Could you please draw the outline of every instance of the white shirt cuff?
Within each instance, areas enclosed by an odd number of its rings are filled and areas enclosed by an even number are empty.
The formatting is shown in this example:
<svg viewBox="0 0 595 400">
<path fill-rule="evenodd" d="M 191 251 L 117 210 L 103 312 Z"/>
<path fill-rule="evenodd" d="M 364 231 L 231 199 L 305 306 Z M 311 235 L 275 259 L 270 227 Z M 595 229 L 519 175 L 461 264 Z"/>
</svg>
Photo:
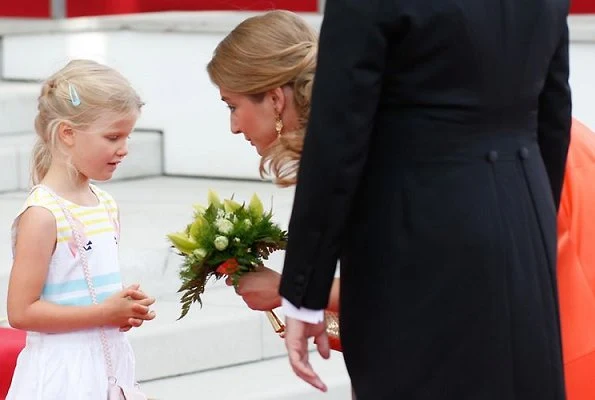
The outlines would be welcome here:
<svg viewBox="0 0 595 400">
<path fill-rule="evenodd" d="M 296 307 L 283 297 L 282 300 L 282 305 L 285 316 L 305 322 L 313 324 L 316 324 L 324 320 L 324 310 L 314 310 L 301 307 L 300 309 Z"/>
</svg>

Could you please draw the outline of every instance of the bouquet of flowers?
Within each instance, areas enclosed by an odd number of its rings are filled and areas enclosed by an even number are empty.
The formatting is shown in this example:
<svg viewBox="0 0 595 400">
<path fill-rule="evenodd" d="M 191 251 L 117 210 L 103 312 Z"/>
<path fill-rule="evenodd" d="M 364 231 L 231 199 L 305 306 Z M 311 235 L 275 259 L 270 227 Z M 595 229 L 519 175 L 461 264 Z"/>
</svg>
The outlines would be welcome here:
<svg viewBox="0 0 595 400">
<path fill-rule="evenodd" d="M 255 193 L 248 205 L 234 201 L 233 197 L 222 201 L 215 192 L 209 190 L 207 206 L 195 205 L 194 219 L 183 231 L 166 235 L 173 246 L 185 258 L 179 274 L 183 284 L 177 292 L 183 293 L 181 299 L 182 309 L 179 319 L 183 318 L 188 312 L 193 302 L 197 302 L 202 306 L 201 296 L 204 292 L 207 281 L 212 277 L 216 279 L 230 276 L 235 287 L 242 274 L 252 271 L 266 260 L 273 251 L 285 249 L 288 234 L 272 221 L 272 211 L 265 212 L 261 201 Z M 277 333 L 281 333 L 285 327 L 273 312 L 269 311 L 267 315 Z"/>
</svg>

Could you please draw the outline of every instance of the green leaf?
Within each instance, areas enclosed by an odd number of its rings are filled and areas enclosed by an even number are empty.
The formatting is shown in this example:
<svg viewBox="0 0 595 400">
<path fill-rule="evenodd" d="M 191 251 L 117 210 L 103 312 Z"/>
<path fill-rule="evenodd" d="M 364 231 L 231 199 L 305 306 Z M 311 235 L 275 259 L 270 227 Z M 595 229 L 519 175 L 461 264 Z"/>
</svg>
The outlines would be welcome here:
<svg viewBox="0 0 595 400">
<path fill-rule="evenodd" d="M 207 208 L 200 204 L 194 204 L 193 207 L 195 211 L 196 215 L 202 215 L 205 213 L 206 209 Z"/>
<path fill-rule="evenodd" d="M 196 238 L 200 237 L 201 230 L 206 226 L 208 225 L 208 223 L 206 219 L 201 215 L 197 215 L 194 222 L 191 224 L 190 228 L 189 233 L 192 238 Z"/>
<path fill-rule="evenodd" d="M 174 246 L 177 249 L 184 254 L 191 255 L 193 251 L 199 247 L 197 243 L 194 240 L 183 233 L 173 233 L 166 236 Z"/>
<path fill-rule="evenodd" d="M 224 202 L 224 207 L 225 211 L 230 213 L 234 213 L 242 207 L 242 204 L 239 203 L 233 200 L 225 199 Z"/>
<path fill-rule="evenodd" d="M 212 205 L 216 207 L 217 208 L 222 208 L 222 204 L 218 195 L 216 192 L 210 189 L 208 192 L 208 201 L 209 205 Z"/>
<path fill-rule="evenodd" d="M 256 194 L 253 194 L 249 204 L 249 208 L 252 218 L 253 216 L 254 221 L 258 221 L 262 220 L 264 210 L 262 202 Z"/>
</svg>

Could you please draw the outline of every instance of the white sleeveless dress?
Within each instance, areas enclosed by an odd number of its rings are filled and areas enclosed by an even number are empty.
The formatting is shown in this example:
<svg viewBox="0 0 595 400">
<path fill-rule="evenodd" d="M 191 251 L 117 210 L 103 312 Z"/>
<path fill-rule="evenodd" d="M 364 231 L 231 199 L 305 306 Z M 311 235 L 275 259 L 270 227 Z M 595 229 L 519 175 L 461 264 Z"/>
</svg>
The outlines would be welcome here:
<svg viewBox="0 0 595 400">
<path fill-rule="evenodd" d="M 51 334 L 34 332 L 27 332 L 26 346 L 19 355 L 11 386 L 6 399 L 11 400 L 105 400 L 107 396 L 107 375 L 99 328 L 75 332 Z M 79 230 L 83 235 L 90 271 L 99 303 L 123 288 L 118 261 L 119 226 L 117 205 L 109 194 L 92 185 L 93 191 L 99 200 L 99 205 L 91 207 L 80 206 L 62 198 L 74 218 Z M 18 219 L 26 209 L 33 206 L 46 208 L 55 216 L 57 228 L 57 242 L 41 297 L 45 301 L 67 306 L 87 306 L 92 304 L 76 245 L 72 236 L 72 230 L 59 205 L 44 187 L 36 187 L 29 196 L 23 208 L 17 216 L 13 225 L 13 252 L 18 235 Z M 115 376 L 120 383 L 132 387 L 135 382 L 135 363 L 132 349 L 125 335 L 116 328 L 104 328 L 108 339 Z"/>
</svg>

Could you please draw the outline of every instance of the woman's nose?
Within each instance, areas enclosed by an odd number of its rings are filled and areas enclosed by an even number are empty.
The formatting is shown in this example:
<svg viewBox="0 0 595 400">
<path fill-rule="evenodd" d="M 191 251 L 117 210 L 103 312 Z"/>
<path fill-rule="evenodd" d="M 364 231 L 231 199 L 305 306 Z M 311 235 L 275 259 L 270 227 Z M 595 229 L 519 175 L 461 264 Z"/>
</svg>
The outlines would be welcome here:
<svg viewBox="0 0 595 400">
<path fill-rule="evenodd" d="M 233 119 L 235 118 L 231 118 L 230 121 L 230 129 L 233 134 L 237 134 L 241 133 L 241 130 L 238 123 Z"/>
</svg>

